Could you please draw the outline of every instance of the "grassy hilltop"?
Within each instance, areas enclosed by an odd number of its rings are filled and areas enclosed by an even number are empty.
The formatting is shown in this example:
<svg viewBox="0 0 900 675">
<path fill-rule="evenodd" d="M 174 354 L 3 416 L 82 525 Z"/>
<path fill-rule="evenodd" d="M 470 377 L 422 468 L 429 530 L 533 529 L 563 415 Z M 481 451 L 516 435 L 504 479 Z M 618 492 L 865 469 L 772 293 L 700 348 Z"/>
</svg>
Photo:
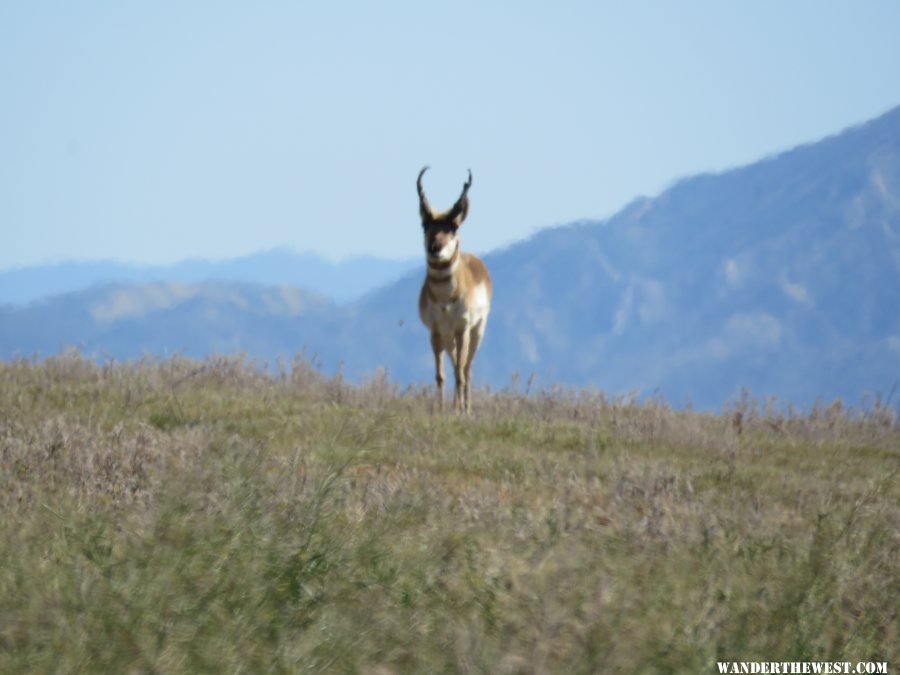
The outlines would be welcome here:
<svg viewBox="0 0 900 675">
<path fill-rule="evenodd" d="M 889 409 L 874 403 L 863 413 L 825 405 L 807 414 L 786 415 L 744 399 L 719 415 L 674 411 L 661 402 L 611 401 L 594 392 L 479 392 L 471 419 L 431 415 L 431 389 L 398 391 L 383 379 L 358 388 L 323 376 L 300 361 L 276 378 L 235 359 L 97 366 L 74 355 L 39 362 L 0 363 L 0 672 L 271 672 L 452 673 L 716 672 L 716 660 L 881 661 L 900 666 L 900 432 Z"/>
</svg>

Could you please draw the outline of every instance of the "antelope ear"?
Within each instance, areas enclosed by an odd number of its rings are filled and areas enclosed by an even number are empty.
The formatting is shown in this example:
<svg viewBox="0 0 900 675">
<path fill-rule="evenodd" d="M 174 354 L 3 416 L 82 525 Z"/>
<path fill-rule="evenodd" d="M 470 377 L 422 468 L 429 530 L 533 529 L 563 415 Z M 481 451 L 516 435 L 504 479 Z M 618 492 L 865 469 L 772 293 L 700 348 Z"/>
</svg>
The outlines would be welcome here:
<svg viewBox="0 0 900 675">
<path fill-rule="evenodd" d="M 469 204 L 467 199 L 462 204 L 454 207 L 449 218 L 453 226 L 454 230 L 458 229 L 467 217 Z"/>
<path fill-rule="evenodd" d="M 460 196 L 448 214 L 448 218 L 453 224 L 456 229 L 463 223 L 467 215 L 469 207 L 469 203 L 467 195 L 469 189 L 472 183 L 472 177 L 471 170 L 468 170 L 468 181 L 464 184 L 462 192 Z"/>
</svg>

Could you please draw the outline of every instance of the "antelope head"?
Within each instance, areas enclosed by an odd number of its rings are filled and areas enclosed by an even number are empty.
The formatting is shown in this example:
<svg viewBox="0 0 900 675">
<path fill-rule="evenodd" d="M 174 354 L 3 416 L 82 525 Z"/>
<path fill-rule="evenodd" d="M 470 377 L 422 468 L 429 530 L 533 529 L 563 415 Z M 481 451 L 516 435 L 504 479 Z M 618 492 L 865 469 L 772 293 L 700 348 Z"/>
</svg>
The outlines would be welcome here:
<svg viewBox="0 0 900 675">
<path fill-rule="evenodd" d="M 431 207 L 425 195 L 422 183 L 423 176 L 429 167 L 427 166 L 420 171 L 417 182 L 421 216 L 426 254 L 430 260 L 437 262 L 446 262 L 451 260 L 459 249 L 458 229 L 466 218 L 469 206 L 467 194 L 472 182 L 471 169 L 468 173 L 468 179 L 464 184 L 461 195 L 450 210 L 443 212 L 435 212 Z"/>
</svg>

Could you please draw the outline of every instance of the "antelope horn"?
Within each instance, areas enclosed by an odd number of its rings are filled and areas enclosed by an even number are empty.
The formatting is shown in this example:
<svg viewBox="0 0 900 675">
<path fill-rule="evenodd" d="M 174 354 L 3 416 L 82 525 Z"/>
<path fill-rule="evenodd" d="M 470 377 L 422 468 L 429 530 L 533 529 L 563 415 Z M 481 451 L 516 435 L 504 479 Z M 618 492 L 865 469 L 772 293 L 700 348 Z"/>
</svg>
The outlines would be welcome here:
<svg viewBox="0 0 900 675">
<path fill-rule="evenodd" d="M 472 184 L 472 174 L 470 168 L 468 171 L 468 179 L 464 184 L 461 195 L 453 206 L 449 215 L 451 219 L 457 221 L 457 225 L 461 224 L 466 217 L 468 211 L 469 205 L 467 194 Z"/>
<path fill-rule="evenodd" d="M 429 167 L 427 165 L 422 168 L 418 176 L 417 183 L 417 187 L 420 203 L 420 213 L 423 220 L 432 217 L 433 213 L 424 192 L 422 181 L 423 176 Z"/>
</svg>

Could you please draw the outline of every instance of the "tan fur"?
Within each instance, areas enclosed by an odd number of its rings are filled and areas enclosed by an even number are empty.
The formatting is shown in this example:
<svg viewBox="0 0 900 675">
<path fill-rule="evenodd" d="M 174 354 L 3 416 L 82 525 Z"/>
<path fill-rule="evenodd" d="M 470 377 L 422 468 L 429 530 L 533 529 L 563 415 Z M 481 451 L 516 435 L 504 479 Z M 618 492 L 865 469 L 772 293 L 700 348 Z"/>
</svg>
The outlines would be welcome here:
<svg viewBox="0 0 900 675">
<path fill-rule="evenodd" d="M 443 410 L 443 352 L 447 351 L 453 365 L 456 384 L 454 402 L 456 413 L 471 411 L 471 366 L 485 331 L 492 295 L 492 282 L 486 266 L 477 256 L 460 251 L 458 230 L 468 212 L 468 190 L 471 185 L 471 171 L 460 198 L 450 210 L 436 213 L 430 208 L 420 182 L 427 167 L 420 172 L 417 184 L 420 200 L 420 210 L 425 239 L 427 269 L 419 300 L 419 316 L 429 330 L 435 361 L 436 379 L 439 407 Z"/>
</svg>

